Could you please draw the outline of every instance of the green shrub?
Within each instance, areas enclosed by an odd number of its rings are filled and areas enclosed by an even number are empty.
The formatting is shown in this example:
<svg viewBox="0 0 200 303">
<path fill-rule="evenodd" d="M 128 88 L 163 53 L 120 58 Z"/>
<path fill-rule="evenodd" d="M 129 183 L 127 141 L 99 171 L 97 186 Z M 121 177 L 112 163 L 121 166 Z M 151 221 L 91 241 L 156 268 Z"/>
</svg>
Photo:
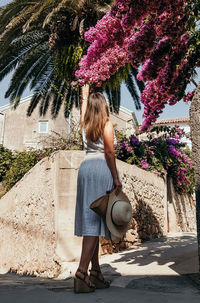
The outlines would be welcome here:
<svg viewBox="0 0 200 303">
<path fill-rule="evenodd" d="M 59 134 L 54 132 L 51 136 L 46 137 L 41 143 L 46 147 L 42 149 L 38 150 L 34 150 L 34 149 L 27 151 L 20 152 L 16 151 L 12 152 L 13 151 L 7 149 L 0 145 L 0 182 L 4 182 L 3 183 L 5 190 L 3 194 L 9 190 L 38 162 L 45 157 L 51 155 L 54 151 L 59 150 L 83 150 L 82 138 L 80 130 L 77 125 L 74 121 L 71 126 L 71 133 L 67 139 L 63 137 Z"/>
<path fill-rule="evenodd" d="M 147 138 L 144 140 L 139 140 L 135 135 L 131 135 L 129 138 L 123 137 L 118 143 L 116 150 L 116 154 L 117 158 L 127 163 L 136 165 L 146 170 L 151 171 L 161 176 L 165 176 L 166 175 L 172 179 L 175 189 L 179 193 L 187 193 L 192 194 L 194 190 L 194 164 L 191 158 L 191 152 L 180 139 L 185 135 L 184 131 L 175 125 L 173 128 L 169 127 L 157 127 L 147 134 Z"/>
<path fill-rule="evenodd" d="M 9 169 L 11 165 L 13 160 L 13 156 L 12 151 L 9 151 L 11 150 L 4 148 L 1 144 L 0 146 L 0 182 L 2 182 L 4 177 L 6 173 Z"/>
<path fill-rule="evenodd" d="M 7 192 L 16 182 L 17 182 L 23 177 L 25 173 L 31 169 L 38 161 L 37 152 L 33 151 L 25 151 L 23 152 L 15 152 L 12 156 L 12 162 L 3 179 L 5 188 Z"/>
</svg>

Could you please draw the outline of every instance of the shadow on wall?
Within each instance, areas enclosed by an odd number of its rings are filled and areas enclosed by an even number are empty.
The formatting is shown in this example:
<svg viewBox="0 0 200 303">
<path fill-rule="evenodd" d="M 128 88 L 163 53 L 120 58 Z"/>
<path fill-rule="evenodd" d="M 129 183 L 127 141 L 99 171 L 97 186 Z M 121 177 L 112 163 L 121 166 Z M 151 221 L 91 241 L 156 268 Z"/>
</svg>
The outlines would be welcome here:
<svg viewBox="0 0 200 303">
<path fill-rule="evenodd" d="M 141 199 L 135 197 L 136 201 L 133 211 L 133 217 L 131 227 L 127 233 L 125 238 L 121 241 L 112 243 L 111 241 L 106 240 L 102 237 L 100 241 L 101 243 L 102 254 L 117 252 L 124 249 L 128 248 L 134 245 L 136 246 L 140 244 L 144 241 L 161 237 L 163 233 L 159 222 L 150 206 Z"/>
<path fill-rule="evenodd" d="M 186 194 L 180 194 L 176 192 L 174 188 L 172 179 L 171 178 L 167 178 L 167 196 L 168 206 L 169 214 L 168 212 L 169 220 L 169 231 L 173 231 L 174 227 L 177 231 L 188 232 L 195 232 L 196 230 L 196 220 L 195 205 L 195 201 L 193 195 Z M 175 221 L 170 222 L 170 220 L 173 215 L 175 217 Z"/>
<path fill-rule="evenodd" d="M 160 226 L 160 223 L 153 212 L 153 211 L 150 206 L 145 203 L 146 202 L 140 199 L 136 197 L 135 196 L 137 203 L 134 210 L 133 215 L 133 221 L 135 221 L 135 225 L 131 228 L 135 229 L 138 235 L 138 238 L 144 241 L 161 237 L 163 234 L 162 230 Z"/>
</svg>

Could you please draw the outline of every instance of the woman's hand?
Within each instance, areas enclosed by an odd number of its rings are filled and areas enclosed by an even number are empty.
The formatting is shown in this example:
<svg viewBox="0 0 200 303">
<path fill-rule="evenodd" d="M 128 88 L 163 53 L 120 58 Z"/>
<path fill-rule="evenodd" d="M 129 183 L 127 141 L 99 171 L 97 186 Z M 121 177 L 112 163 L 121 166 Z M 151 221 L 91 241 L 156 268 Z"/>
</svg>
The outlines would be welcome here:
<svg viewBox="0 0 200 303">
<path fill-rule="evenodd" d="M 120 193 L 122 189 L 122 185 L 120 181 L 118 180 L 120 179 L 118 179 L 114 180 L 114 182 L 115 192 L 116 196 Z"/>
</svg>

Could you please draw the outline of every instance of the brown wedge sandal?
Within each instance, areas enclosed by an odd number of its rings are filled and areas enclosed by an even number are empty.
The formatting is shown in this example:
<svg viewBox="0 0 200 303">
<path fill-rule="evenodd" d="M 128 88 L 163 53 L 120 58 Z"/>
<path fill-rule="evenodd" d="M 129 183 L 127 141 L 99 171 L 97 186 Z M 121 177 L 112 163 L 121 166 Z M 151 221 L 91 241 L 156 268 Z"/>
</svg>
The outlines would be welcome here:
<svg viewBox="0 0 200 303">
<path fill-rule="evenodd" d="M 91 269 L 90 272 L 90 281 L 96 285 L 94 286 L 98 289 L 109 288 L 110 286 L 111 281 L 107 281 L 103 278 L 102 280 L 102 277 L 100 275 L 102 274 L 100 270 L 95 269 Z"/>
<path fill-rule="evenodd" d="M 86 277 L 88 276 L 87 272 L 85 272 L 80 269 L 78 269 L 77 272 L 80 272 L 83 276 L 83 278 L 76 274 L 75 273 L 74 284 L 74 292 L 77 293 L 85 293 L 94 292 L 95 288 L 96 288 L 89 279 L 89 281 L 86 281 Z"/>
</svg>

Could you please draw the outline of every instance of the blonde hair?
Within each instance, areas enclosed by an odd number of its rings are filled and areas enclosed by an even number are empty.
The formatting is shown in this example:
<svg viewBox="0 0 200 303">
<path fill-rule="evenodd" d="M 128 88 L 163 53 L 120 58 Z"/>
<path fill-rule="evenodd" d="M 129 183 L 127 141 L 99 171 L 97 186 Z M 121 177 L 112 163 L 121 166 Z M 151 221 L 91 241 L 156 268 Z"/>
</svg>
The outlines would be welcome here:
<svg viewBox="0 0 200 303">
<path fill-rule="evenodd" d="M 96 92 L 98 93 L 93 93 L 89 95 L 86 111 L 84 116 L 84 120 L 82 126 L 83 127 L 85 128 L 86 132 L 86 138 L 88 141 L 95 142 L 103 135 L 104 128 L 106 123 L 109 119 L 109 111 L 108 106 L 106 102 L 106 100 L 102 93 Z"/>
</svg>

